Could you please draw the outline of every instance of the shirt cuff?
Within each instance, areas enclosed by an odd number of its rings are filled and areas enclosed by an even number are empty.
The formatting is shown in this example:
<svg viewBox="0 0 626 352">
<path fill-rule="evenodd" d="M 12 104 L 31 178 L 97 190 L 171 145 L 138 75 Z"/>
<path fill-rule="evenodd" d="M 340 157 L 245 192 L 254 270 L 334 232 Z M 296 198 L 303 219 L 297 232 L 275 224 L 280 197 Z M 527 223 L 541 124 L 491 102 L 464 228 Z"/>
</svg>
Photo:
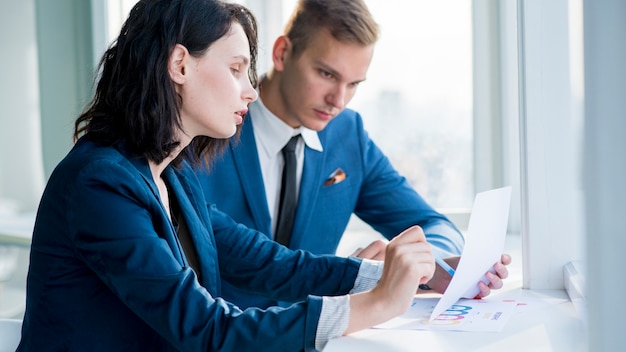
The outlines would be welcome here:
<svg viewBox="0 0 626 352">
<path fill-rule="evenodd" d="M 322 297 L 322 307 L 315 338 L 315 346 L 316 350 L 321 351 L 329 340 L 335 338 L 342 336 L 349 324 L 350 306 L 349 295 L 342 295 L 344 296 Z"/>
<path fill-rule="evenodd" d="M 378 261 L 366 259 L 362 259 L 362 262 L 358 272 L 357 277 L 355 281 L 354 286 L 349 293 L 355 293 L 367 291 L 371 289 L 376 286 L 382 275 L 384 265 L 384 261 Z"/>
<path fill-rule="evenodd" d="M 447 257 L 461 255 L 464 245 L 465 240 L 463 235 L 455 228 L 450 225 L 440 223 L 423 228 L 427 241 L 427 242 L 431 244 L 434 251 L 439 252 L 437 254 L 442 257 Z"/>
</svg>

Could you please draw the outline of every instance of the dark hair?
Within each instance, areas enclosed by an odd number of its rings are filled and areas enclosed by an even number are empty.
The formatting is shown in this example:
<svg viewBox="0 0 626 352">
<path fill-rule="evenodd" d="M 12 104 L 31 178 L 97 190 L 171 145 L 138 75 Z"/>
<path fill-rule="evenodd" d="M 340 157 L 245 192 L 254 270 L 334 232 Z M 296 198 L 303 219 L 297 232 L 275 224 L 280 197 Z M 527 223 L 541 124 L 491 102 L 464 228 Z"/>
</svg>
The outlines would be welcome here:
<svg viewBox="0 0 626 352">
<path fill-rule="evenodd" d="M 195 57 L 201 57 L 212 44 L 229 32 L 234 21 L 241 24 L 249 41 L 251 57 L 249 76 L 253 86 L 257 84 L 256 64 L 257 48 L 257 30 L 256 21 L 250 11 L 241 5 L 212 0 L 141 0 L 133 7 L 116 40 L 105 53 L 99 65 L 100 75 L 93 100 L 75 122 L 74 140 L 85 134 L 87 138 L 109 145 L 123 141 L 131 152 L 158 163 L 163 161 L 179 143 L 175 138 L 175 133 L 180 127 L 180 108 L 181 100 L 168 73 L 169 55 L 176 44 L 181 44 Z M 172 163 L 178 167 L 184 158 L 197 165 L 204 161 L 208 165 L 211 159 L 227 145 L 229 139 L 217 139 L 199 135 Z"/>
<path fill-rule="evenodd" d="M 293 46 L 292 51 L 294 56 L 300 54 L 307 46 L 314 35 L 324 28 L 330 31 L 331 35 L 340 42 L 353 43 L 366 46 L 374 44 L 378 38 L 378 25 L 373 18 L 367 6 L 363 0 L 299 0 L 285 28 L 284 33 L 290 40 Z"/>
</svg>

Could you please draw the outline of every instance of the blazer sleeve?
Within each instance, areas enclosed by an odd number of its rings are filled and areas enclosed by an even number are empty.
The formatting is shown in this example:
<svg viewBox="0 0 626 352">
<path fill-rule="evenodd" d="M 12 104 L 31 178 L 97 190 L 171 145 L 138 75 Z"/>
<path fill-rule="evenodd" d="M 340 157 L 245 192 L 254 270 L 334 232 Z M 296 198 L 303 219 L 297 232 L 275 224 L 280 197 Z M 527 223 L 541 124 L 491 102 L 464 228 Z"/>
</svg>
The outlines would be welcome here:
<svg viewBox="0 0 626 352">
<path fill-rule="evenodd" d="M 222 278 L 240 288 L 281 301 L 297 301 L 306 298 L 308 294 L 321 295 L 332 295 L 347 294 L 353 288 L 361 261 L 356 258 L 344 258 L 333 256 L 319 256 L 303 250 L 293 250 L 281 245 L 259 232 L 236 223 L 226 214 L 210 206 L 210 215 L 217 245 Z"/>
<path fill-rule="evenodd" d="M 68 194 L 67 220 L 71 227 L 70 233 L 76 254 L 97 276 L 107 287 L 90 299 L 110 295 L 117 298 L 105 300 L 112 306 L 108 307 L 93 304 L 82 309 L 93 309 L 93 315 L 103 319 L 111 319 L 110 325 L 123 324 L 113 307 L 117 304 L 122 304 L 178 349 L 192 351 L 227 350 L 255 350 L 262 346 L 264 350 L 312 350 L 321 308 L 321 298 L 313 296 L 304 297 L 304 289 L 298 289 L 293 293 L 305 300 L 285 309 L 279 308 L 242 310 L 219 298 L 198 283 L 195 273 L 180 258 L 181 250 L 177 240 L 172 243 L 164 211 L 150 187 L 129 166 L 114 162 L 92 162 L 84 168 Z M 258 282 L 265 280 L 272 282 L 277 280 L 266 275 L 277 274 L 276 264 L 265 270 L 260 267 L 268 263 L 271 253 L 284 254 L 282 249 L 272 247 L 263 254 L 268 246 L 261 242 L 260 259 L 254 259 L 255 242 L 247 235 L 244 249 L 227 250 L 222 257 L 241 253 L 238 257 L 251 261 L 240 266 L 236 259 L 221 259 L 220 264 L 233 266 L 225 270 L 231 275 L 240 267 L 253 277 L 253 269 L 260 268 L 257 278 L 252 280 L 258 288 Z M 309 270 L 308 257 L 302 253 L 283 256 L 289 271 L 298 272 L 296 279 L 307 277 L 294 268 L 300 265 Z M 286 282 L 283 274 L 276 284 L 268 287 L 281 286 Z M 344 288 L 336 281 L 335 287 L 339 292 Z M 352 266 L 336 262 L 333 267 Z M 220 247 L 229 242 L 221 239 Z M 347 272 L 342 279 L 350 276 Z M 247 232 L 236 226 L 239 231 Z"/>
<path fill-rule="evenodd" d="M 449 219 L 434 209 L 410 186 L 405 178 L 397 172 L 388 159 L 370 138 L 363 127 L 361 117 L 357 114 L 356 119 L 359 142 L 361 146 L 363 172 L 364 176 L 354 213 L 387 238 L 390 239 L 405 229 L 413 225 L 418 225 L 422 227 L 428 240 L 439 254 L 445 256 L 461 254 L 464 243 L 464 239 L 460 232 Z"/>
</svg>

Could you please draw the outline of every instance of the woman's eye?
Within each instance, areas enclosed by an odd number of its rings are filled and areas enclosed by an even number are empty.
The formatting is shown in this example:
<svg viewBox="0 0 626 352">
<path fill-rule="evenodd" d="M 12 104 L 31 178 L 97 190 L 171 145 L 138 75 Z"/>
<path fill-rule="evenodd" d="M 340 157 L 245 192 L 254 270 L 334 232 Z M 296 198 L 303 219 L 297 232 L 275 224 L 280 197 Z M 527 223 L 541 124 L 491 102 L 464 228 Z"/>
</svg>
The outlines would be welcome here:
<svg viewBox="0 0 626 352">
<path fill-rule="evenodd" d="M 240 70 L 239 66 L 233 66 L 232 68 L 231 66 L 231 71 L 236 74 L 237 74 L 241 71 Z"/>
</svg>

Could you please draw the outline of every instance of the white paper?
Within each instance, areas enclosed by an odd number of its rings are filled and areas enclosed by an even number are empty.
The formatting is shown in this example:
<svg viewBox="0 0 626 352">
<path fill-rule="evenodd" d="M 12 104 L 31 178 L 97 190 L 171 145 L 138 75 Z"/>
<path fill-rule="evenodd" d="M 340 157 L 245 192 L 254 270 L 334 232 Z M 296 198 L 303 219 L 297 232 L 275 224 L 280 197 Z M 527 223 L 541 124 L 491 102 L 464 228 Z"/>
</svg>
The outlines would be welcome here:
<svg viewBox="0 0 626 352">
<path fill-rule="evenodd" d="M 433 320 L 428 319 L 439 298 L 416 298 L 407 313 L 399 317 L 392 319 L 385 323 L 373 327 L 379 329 L 414 330 L 434 330 L 457 331 L 488 332 L 500 332 L 508 321 L 517 311 L 518 302 L 512 299 L 505 300 L 493 298 L 489 299 L 475 300 L 462 299 L 458 301 L 442 314 Z"/>
<path fill-rule="evenodd" d="M 430 317 L 431 322 L 462 298 L 473 298 L 480 292 L 477 284 L 480 280 L 488 282 L 485 276 L 486 271 L 492 270 L 493 265 L 499 261 L 504 248 L 510 203 L 511 186 L 481 192 L 476 195 L 470 218 L 463 251 L 455 274 L 446 290 L 433 310 Z"/>
</svg>

